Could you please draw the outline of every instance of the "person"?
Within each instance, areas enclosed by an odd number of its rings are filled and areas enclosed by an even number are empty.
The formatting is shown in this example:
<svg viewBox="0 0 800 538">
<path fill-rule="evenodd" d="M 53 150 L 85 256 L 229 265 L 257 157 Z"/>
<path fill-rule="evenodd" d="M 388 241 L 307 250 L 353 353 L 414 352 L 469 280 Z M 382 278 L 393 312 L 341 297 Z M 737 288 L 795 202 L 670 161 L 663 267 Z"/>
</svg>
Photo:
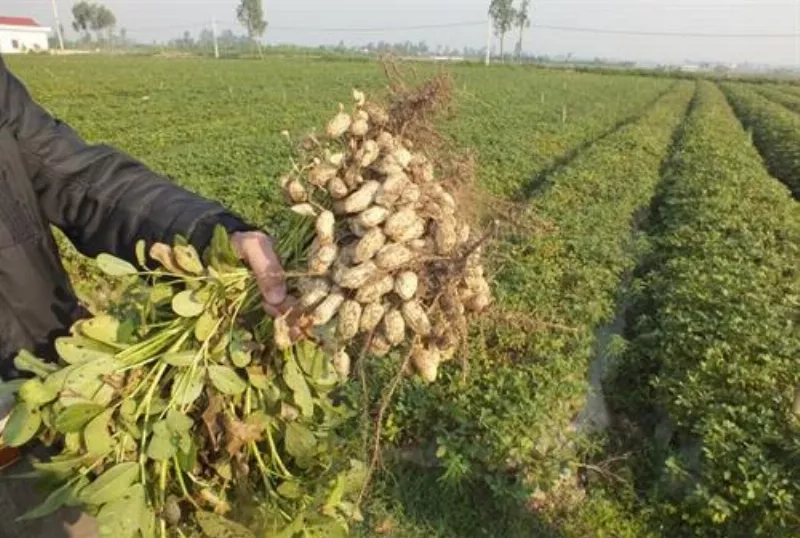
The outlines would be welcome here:
<svg viewBox="0 0 800 538">
<path fill-rule="evenodd" d="M 235 250 L 252 271 L 263 296 L 265 309 L 273 316 L 282 312 L 288 299 L 281 263 L 273 248 L 271 238 L 218 203 L 199 196 L 156 174 L 136 159 L 110 146 L 86 143 L 70 126 L 53 116 L 33 100 L 23 83 L 11 73 L 0 55 L 0 377 L 5 381 L 21 376 L 14 368 L 14 357 L 23 348 L 43 358 L 54 358 L 54 338 L 67 333 L 70 326 L 80 315 L 81 309 L 59 255 L 51 227 L 59 228 L 82 254 L 92 257 L 104 252 L 134 262 L 137 241 L 170 243 L 174 235 L 182 235 L 201 252 L 210 241 L 215 226 L 222 225 L 229 233 Z M 0 536 L 38 536 L 28 527 L 14 531 L 15 512 L 30 509 L 18 483 L 0 482 Z M 43 529 L 41 536 L 64 536 Z"/>
</svg>

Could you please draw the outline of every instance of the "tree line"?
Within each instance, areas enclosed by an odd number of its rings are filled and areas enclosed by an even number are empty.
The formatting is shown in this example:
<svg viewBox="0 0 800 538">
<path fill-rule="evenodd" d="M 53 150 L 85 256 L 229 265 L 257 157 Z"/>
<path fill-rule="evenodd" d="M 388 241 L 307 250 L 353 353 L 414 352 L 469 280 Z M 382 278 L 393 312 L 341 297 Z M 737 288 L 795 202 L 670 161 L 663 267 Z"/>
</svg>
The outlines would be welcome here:
<svg viewBox="0 0 800 538">
<path fill-rule="evenodd" d="M 83 43 L 93 42 L 93 33 L 98 44 L 105 43 L 113 43 L 127 44 L 127 37 L 124 27 L 118 35 L 113 34 L 117 24 L 116 16 L 108 7 L 100 3 L 83 0 L 72 5 L 72 28 L 80 34 Z M 531 0 L 511 0 L 490 0 L 488 12 L 494 33 L 499 40 L 500 48 L 499 53 L 500 59 L 505 59 L 505 38 L 515 28 L 518 34 L 514 55 L 518 62 L 523 58 L 523 42 L 524 30 L 530 26 L 531 22 L 530 16 Z M 246 31 L 247 39 L 258 51 L 259 55 L 263 54 L 261 41 L 268 27 L 263 6 L 263 0 L 239 0 L 235 13 L 239 23 Z M 424 43 L 414 44 L 409 42 L 397 44 L 381 42 L 361 47 L 350 47 L 350 49 L 372 52 L 389 52 L 415 56 L 423 56 L 430 55 L 430 51 Z M 187 31 L 181 38 L 171 40 L 168 45 L 183 49 L 209 46 L 213 41 L 213 33 L 209 30 L 203 30 L 196 42 Z M 230 30 L 226 30 L 216 38 L 222 49 L 241 49 L 244 39 L 236 35 Z M 471 56 L 482 49 L 457 50 L 449 48 L 445 51 L 437 50 L 437 54 Z M 483 48 L 488 62 L 491 51 Z M 337 48 L 344 49 L 344 44 L 340 43 Z"/>
<path fill-rule="evenodd" d="M 124 28 L 115 37 L 114 33 L 117 23 L 116 16 L 110 8 L 98 2 L 91 2 L 87 0 L 82 0 L 73 5 L 71 10 L 72 18 L 72 28 L 81 35 L 81 40 L 85 43 L 93 42 L 93 34 L 98 44 L 102 43 L 127 42 L 127 33 Z M 261 45 L 259 39 L 264 35 L 268 24 L 265 18 L 262 0 L 241 0 L 236 9 L 236 18 L 246 31 L 249 41 L 256 46 L 261 55 Z M 233 42 L 238 45 L 241 40 L 228 29 L 221 37 L 227 42 Z M 209 32 L 208 38 L 213 39 L 213 35 Z M 59 27 L 62 35 L 63 35 L 63 27 Z"/>
<path fill-rule="evenodd" d="M 518 31 L 518 38 L 515 49 L 515 56 L 519 62 L 522 57 L 523 37 L 525 29 L 529 27 L 531 23 L 530 14 L 531 0 L 521 0 L 519 7 L 517 7 L 514 0 L 491 0 L 489 8 L 489 15 L 492 22 L 495 35 L 500 39 L 500 55 L 501 59 L 505 58 L 504 46 L 506 35 L 515 27 Z M 487 52 L 487 62 L 489 57 Z"/>
</svg>

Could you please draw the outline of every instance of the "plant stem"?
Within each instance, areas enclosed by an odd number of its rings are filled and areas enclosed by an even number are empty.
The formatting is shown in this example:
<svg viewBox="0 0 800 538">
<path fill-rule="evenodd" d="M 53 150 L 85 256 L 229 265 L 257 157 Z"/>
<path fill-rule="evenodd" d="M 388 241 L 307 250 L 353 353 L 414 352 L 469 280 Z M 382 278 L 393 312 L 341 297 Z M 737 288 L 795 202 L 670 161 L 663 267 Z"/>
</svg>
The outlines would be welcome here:
<svg viewBox="0 0 800 538">
<path fill-rule="evenodd" d="M 175 473 L 184 498 L 192 504 L 196 509 L 201 510 L 200 506 L 196 502 L 193 497 L 189 494 L 188 489 L 183 478 L 183 474 L 176 456 L 173 456 L 173 460 L 175 469 Z"/>
<path fill-rule="evenodd" d="M 166 485 L 168 473 L 169 460 L 163 460 L 161 464 L 159 480 L 159 497 L 160 505 L 163 506 L 165 505 L 166 497 Z"/>
<path fill-rule="evenodd" d="M 279 455 L 271 432 L 271 428 L 268 426 L 266 429 L 268 443 L 270 448 L 271 454 L 271 458 L 278 468 L 285 476 L 285 478 L 292 478 L 293 476 L 284 465 Z"/>
</svg>

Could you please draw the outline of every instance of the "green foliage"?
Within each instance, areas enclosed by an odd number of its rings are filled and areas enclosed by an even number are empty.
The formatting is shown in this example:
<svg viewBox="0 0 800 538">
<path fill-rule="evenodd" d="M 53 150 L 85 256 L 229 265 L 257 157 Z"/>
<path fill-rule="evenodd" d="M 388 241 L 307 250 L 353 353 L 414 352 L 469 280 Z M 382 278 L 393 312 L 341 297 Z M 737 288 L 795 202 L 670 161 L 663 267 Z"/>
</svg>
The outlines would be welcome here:
<svg viewBox="0 0 800 538">
<path fill-rule="evenodd" d="M 753 87 L 756 91 L 774 102 L 782 105 L 796 113 L 800 113 L 800 91 L 794 91 L 798 89 L 785 85 L 771 85 L 761 84 Z"/>
<path fill-rule="evenodd" d="M 649 450 L 641 448 L 641 436 L 630 439 L 642 466 L 651 468 L 637 486 L 648 493 L 647 501 L 658 508 L 660 520 L 669 535 L 716 536 L 796 536 L 800 529 L 800 423 L 792 413 L 794 392 L 800 381 L 800 336 L 796 324 L 800 294 L 800 222 L 796 204 L 782 185 L 766 173 L 758 155 L 727 106 L 721 93 L 709 83 L 701 83 L 696 102 L 660 189 L 654 217 L 654 244 L 632 313 L 631 344 L 607 393 L 615 395 L 615 402 L 653 443 Z M 748 103 L 760 102 L 738 87 L 730 93 Z"/>
<path fill-rule="evenodd" d="M 116 17 L 110 9 L 103 5 L 83 0 L 74 4 L 72 8 L 73 21 L 72 26 L 76 32 L 83 32 L 88 36 L 90 31 L 100 32 L 104 30 L 109 30 L 116 25 Z"/>
<path fill-rule="evenodd" d="M 263 35 L 267 27 L 267 22 L 264 18 L 262 0 L 241 0 L 236 12 L 238 21 L 244 26 L 247 31 L 248 35 L 251 39 L 255 39 Z"/>
<path fill-rule="evenodd" d="M 496 35 L 500 37 L 501 41 L 500 55 L 503 56 L 503 43 L 505 35 L 512 27 L 517 17 L 516 11 L 513 5 L 513 0 L 491 0 L 489 8 L 489 16 L 491 17 Z"/>
<path fill-rule="evenodd" d="M 110 276 L 128 278 L 117 315 L 103 314 L 74 323 L 69 336 L 57 339 L 58 364 L 47 364 L 24 352 L 16 360 L 17 367 L 36 375 L 17 388 L 18 401 L 4 431 L 4 441 L 16 447 L 36 437 L 48 443 L 56 442 L 60 452 L 50 462 L 37 466 L 37 475 L 50 479 L 51 496 L 25 517 L 42 517 L 70 501 L 97 517 L 102 537 L 152 535 L 150 523 L 179 525 L 189 533 L 198 524 L 209 537 L 241 536 L 240 525 L 203 512 L 243 516 L 233 497 L 244 492 L 258 492 L 258 516 L 251 515 L 247 524 L 292 538 L 308 525 L 336 536 L 347 531 L 353 507 L 351 498 L 361 479 L 362 464 L 351 460 L 346 446 L 334 433 L 349 411 L 331 401 L 330 394 L 338 383 L 326 356 L 310 342 L 300 343 L 281 353 L 274 348 L 271 323 L 264 319 L 259 290 L 249 270 L 231 255 L 229 242 L 217 232 L 203 264 L 197 252 L 178 237 L 174 246 L 153 245 L 150 252 L 163 266 L 148 270 L 143 247 L 138 247 L 141 269 L 104 254 L 96 262 Z M 258 361 L 234 361 L 246 348 Z M 169 522 L 163 517 L 171 505 L 179 512 Z"/>
<path fill-rule="evenodd" d="M 752 130 L 754 142 L 766 161 L 770 173 L 785 183 L 796 198 L 800 198 L 800 115 L 777 103 L 772 102 L 749 87 L 741 84 L 724 84 L 723 88 L 733 107 L 747 129 Z"/>
</svg>

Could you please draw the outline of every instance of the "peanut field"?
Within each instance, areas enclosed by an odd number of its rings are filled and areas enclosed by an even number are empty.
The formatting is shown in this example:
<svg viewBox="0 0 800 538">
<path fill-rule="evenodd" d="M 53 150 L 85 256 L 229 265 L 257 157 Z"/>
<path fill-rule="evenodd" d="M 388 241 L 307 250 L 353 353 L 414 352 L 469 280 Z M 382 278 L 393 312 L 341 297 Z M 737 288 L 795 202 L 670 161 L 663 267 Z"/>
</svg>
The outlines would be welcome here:
<svg viewBox="0 0 800 538">
<path fill-rule="evenodd" d="M 800 214 L 797 203 L 800 174 L 800 91 L 793 85 L 722 82 L 524 67 L 519 66 L 446 65 L 454 81 L 454 107 L 438 120 L 441 133 L 475 158 L 482 206 L 497 231 L 484 256 L 496 300 L 491 311 L 473 325 L 468 356 L 449 364 L 431 386 L 410 379 L 400 384 L 383 421 L 381 465 L 355 531 L 362 536 L 419 537 L 645 537 L 652 536 L 787 537 L 800 535 Z M 284 129 L 297 136 L 328 121 L 355 88 L 380 95 L 387 83 L 381 64 L 372 61 L 268 56 L 262 61 L 89 56 L 9 58 L 9 66 L 40 104 L 91 142 L 114 145 L 189 189 L 220 202 L 272 234 L 281 234 L 287 214 L 279 179 L 292 163 Z M 340 432 L 362 456 L 377 405 L 396 368 L 377 359 L 365 365 L 376 384 L 351 383 L 341 398 L 368 403 L 366 414 L 349 418 Z M 60 237 L 65 261 L 82 301 L 100 312 L 117 294 L 116 286 Z M 433 76 L 440 68 L 419 63 L 408 74 L 412 83 Z"/>
</svg>

